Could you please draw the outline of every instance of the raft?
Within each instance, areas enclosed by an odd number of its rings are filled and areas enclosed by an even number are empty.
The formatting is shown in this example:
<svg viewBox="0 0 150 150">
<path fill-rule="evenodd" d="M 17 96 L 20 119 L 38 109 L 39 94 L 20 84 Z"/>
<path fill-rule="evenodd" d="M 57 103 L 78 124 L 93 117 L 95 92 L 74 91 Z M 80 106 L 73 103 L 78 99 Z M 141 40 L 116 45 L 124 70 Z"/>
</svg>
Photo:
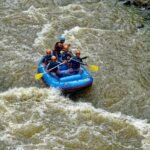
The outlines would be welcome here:
<svg viewBox="0 0 150 150">
<path fill-rule="evenodd" d="M 46 71 L 46 67 L 43 66 L 40 60 L 38 67 L 38 73 L 43 73 L 43 77 L 42 75 L 43 80 L 48 87 L 53 87 L 59 89 L 63 92 L 66 93 L 70 93 L 75 92 L 80 90 L 91 86 L 93 82 L 93 78 L 87 70 L 81 65 L 81 72 L 76 74 L 72 74 L 67 76 L 61 77 L 57 77 L 57 78 L 52 75 Z M 68 68 L 66 64 L 64 64 L 59 66 L 59 69 L 64 72 L 67 71 Z"/>
</svg>

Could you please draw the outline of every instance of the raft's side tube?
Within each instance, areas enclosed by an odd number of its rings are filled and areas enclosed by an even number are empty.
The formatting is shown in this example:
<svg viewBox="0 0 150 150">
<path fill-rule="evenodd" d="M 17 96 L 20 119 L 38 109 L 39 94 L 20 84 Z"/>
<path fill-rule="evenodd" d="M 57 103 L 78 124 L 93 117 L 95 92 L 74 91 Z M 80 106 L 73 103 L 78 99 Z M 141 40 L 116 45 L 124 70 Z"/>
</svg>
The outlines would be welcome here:
<svg viewBox="0 0 150 150">
<path fill-rule="evenodd" d="M 77 80 L 81 79 L 81 75 L 79 74 L 75 75 L 73 75 L 60 78 L 61 83 L 62 82 L 65 82 Z"/>
</svg>

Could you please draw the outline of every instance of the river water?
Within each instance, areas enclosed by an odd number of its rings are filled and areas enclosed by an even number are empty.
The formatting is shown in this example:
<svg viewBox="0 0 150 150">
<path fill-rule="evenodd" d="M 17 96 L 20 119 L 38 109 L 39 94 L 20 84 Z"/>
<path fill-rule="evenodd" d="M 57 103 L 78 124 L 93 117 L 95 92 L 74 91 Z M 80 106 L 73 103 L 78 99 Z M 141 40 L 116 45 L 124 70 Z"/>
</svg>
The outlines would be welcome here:
<svg viewBox="0 0 150 150">
<path fill-rule="evenodd" d="M 140 10 L 136 8 L 123 6 L 121 2 L 117 3 L 117 0 L 82 0 L 35 0 L 0 0 L 0 30 L 1 34 L 0 49 L 0 126 L 0 150 L 12 149 L 21 150 L 63 150 L 139 150 L 143 149 L 150 150 L 150 66 L 150 22 L 145 20 Z M 99 72 L 91 72 L 94 78 L 94 82 L 92 87 L 77 94 L 64 96 L 58 90 L 46 87 L 42 81 L 37 81 L 33 78 L 37 71 L 31 68 L 37 64 L 39 59 L 44 55 L 47 48 L 53 49 L 54 44 L 58 39 L 60 35 L 65 35 L 66 42 L 71 44 L 73 49 L 80 48 L 82 56 L 89 56 L 86 63 L 99 66 Z M 145 28 L 137 28 L 143 25 Z"/>
</svg>

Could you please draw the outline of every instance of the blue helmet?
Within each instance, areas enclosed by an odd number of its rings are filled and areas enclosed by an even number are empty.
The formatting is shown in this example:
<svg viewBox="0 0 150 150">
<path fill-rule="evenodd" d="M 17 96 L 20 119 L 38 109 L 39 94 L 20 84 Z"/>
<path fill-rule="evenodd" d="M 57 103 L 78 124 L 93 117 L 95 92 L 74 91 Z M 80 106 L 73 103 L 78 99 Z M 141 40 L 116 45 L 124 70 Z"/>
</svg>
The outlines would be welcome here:
<svg viewBox="0 0 150 150">
<path fill-rule="evenodd" d="M 60 39 L 61 41 L 65 41 L 65 37 L 63 36 L 61 36 Z"/>
</svg>

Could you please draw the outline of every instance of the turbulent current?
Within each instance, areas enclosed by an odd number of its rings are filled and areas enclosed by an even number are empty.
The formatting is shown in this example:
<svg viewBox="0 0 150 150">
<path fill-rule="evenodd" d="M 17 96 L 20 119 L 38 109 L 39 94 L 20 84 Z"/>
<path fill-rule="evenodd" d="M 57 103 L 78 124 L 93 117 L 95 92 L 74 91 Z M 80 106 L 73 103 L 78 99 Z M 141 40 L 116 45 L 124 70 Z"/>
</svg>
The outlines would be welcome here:
<svg viewBox="0 0 150 150">
<path fill-rule="evenodd" d="M 145 10 L 137 8 L 124 6 L 121 1 L 111 0 L 19 0 L 0 0 L 0 84 L 0 150 L 92 150 L 150 150 L 150 51 L 150 21 L 144 18 L 150 17 L 144 15 Z M 37 65 L 40 58 L 45 54 L 45 49 L 53 49 L 54 45 L 58 40 L 60 35 L 64 35 L 66 39 L 66 43 L 72 44 L 72 50 L 77 49 L 81 49 L 81 56 L 89 56 L 86 62 L 90 65 L 96 65 L 100 68 L 98 72 L 90 72 L 94 78 L 94 82 L 92 87 L 84 91 L 71 95 L 64 96 L 58 90 L 51 88 L 47 88 L 42 81 L 37 81 L 33 78 L 37 70 L 33 70 L 33 66 Z"/>
</svg>

